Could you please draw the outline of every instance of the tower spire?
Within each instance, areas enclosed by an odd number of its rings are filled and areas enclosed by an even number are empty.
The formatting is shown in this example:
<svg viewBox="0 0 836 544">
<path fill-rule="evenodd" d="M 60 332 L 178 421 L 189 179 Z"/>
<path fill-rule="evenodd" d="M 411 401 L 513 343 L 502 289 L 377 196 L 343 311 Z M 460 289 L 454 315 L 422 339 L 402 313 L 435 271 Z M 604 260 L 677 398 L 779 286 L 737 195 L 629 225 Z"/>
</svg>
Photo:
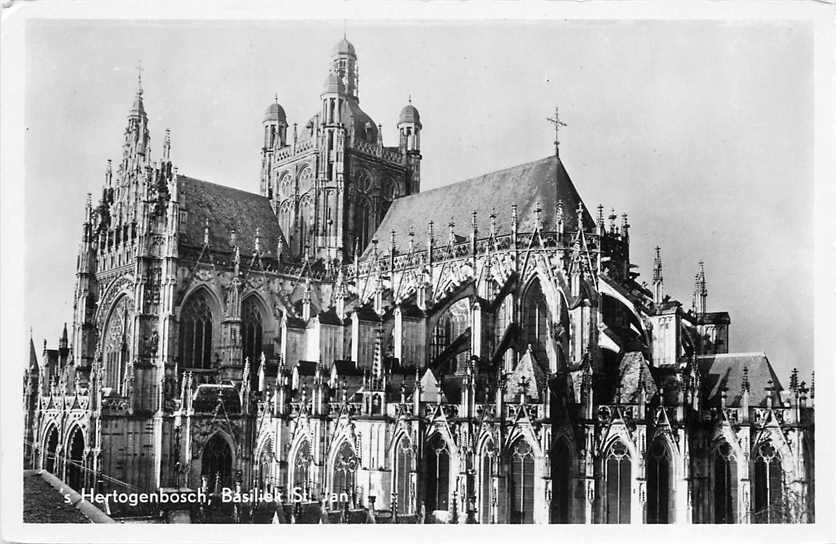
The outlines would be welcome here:
<svg viewBox="0 0 836 544">
<path fill-rule="evenodd" d="M 707 292 L 706 281 L 704 266 L 704 261 L 700 260 L 698 264 L 698 271 L 695 276 L 695 286 L 693 298 L 694 311 L 699 315 L 706 313 Z"/>
<path fill-rule="evenodd" d="M 662 300 L 663 278 L 662 267 L 661 250 L 660 246 L 656 246 L 655 251 L 655 255 L 653 269 L 654 304 L 659 305 Z"/>
</svg>

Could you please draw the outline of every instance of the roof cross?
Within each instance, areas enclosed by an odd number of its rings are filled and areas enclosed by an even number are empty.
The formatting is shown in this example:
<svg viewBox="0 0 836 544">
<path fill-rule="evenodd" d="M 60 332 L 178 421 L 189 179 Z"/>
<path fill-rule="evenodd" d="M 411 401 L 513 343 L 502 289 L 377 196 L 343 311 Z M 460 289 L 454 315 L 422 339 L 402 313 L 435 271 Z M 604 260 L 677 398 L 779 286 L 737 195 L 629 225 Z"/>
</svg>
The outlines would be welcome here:
<svg viewBox="0 0 836 544">
<path fill-rule="evenodd" d="M 555 106 L 555 111 L 553 119 L 550 117 L 546 120 L 554 125 L 555 135 L 554 146 L 555 144 L 555 156 L 559 159 L 559 130 L 561 126 L 566 128 L 567 124 L 560 119 L 559 114 L 559 108 Z"/>
</svg>

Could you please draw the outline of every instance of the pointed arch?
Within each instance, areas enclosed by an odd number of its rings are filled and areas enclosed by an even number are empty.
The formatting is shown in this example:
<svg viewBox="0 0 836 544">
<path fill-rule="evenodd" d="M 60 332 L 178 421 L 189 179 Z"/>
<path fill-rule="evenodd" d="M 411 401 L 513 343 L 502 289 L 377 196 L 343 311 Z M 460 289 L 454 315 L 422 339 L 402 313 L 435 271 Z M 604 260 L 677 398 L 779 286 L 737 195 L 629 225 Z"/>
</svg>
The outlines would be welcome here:
<svg viewBox="0 0 836 544">
<path fill-rule="evenodd" d="M 203 445 L 200 456 L 201 462 L 201 477 L 207 477 L 210 488 L 217 491 L 219 487 L 231 486 L 234 476 L 233 471 L 235 464 L 234 454 L 235 450 L 234 440 L 226 433 L 217 429 Z"/>
<path fill-rule="evenodd" d="M 654 524 L 673 523 L 675 514 L 674 502 L 675 498 L 675 481 L 676 477 L 675 464 L 675 452 L 667 433 L 658 433 L 649 445 L 646 464 L 647 500 L 647 523 Z"/>
<path fill-rule="evenodd" d="M 435 432 L 428 438 L 424 454 L 425 468 L 424 472 L 425 478 L 425 500 L 426 510 L 428 514 L 439 511 L 447 511 L 449 507 L 452 462 L 451 464 L 451 448 L 450 443 L 441 432 Z"/>
<path fill-rule="evenodd" d="M 498 473 L 499 455 L 499 451 L 492 436 L 487 434 L 483 437 L 479 453 L 479 503 L 480 523 L 487 524 L 496 522 L 494 512 L 494 508 L 498 499 L 494 480 Z"/>
<path fill-rule="evenodd" d="M 219 301 L 211 289 L 201 285 L 192 290 L 184 300 L 179 313 L 179 327 L 178 358 L 180 369 L 210 369 L 212 365 L 212 356 L 214 352 L 214 343 L 217 337 L 216 323 L 220 321 L 221 309 Z"/>
<path fill-rule="evenodd" d="M 256 385 L 257 374 L 261 355 L 264 349 L 264 331 L 266 327 L 269 314 L 262 298 L 256 292 L 251 292 L 242 299 L 240 316 L 241 322 L 242 360 L 250 359 L 250 386 Z"/>
<path fill-rule="evenodd" d="M 305 490 L 309 485 L 311 466 L 313 462 L 312 444 L 309 432 L 300 432 L 295 436 L 288 454 L 288 485 L 290 493 L 295 489 Z"/>
<path fill-rule="evenodd" d="M 521 301 L 521 310 L 522 346 L 531 345 L 538 361 L 547 361 L 546 342 L 548 341 L 549 319 L 548 305 L 541 284 L 539 276 L 534 275 L 525 287 Z"/>
<path fill-rule="evenodd" d="M 110 309 L 101 340 L 102 357 L 104 365 L 104 377 L 103 384 L 105 388 L 109 388 L 110 394 L 119 395 L 124 394 L 124 385 L 128 364 L 132 356 L 131 349 L 133 343 L 134 301 L 128 294 L 121 294 L 114 302 Z"/>
<path fill-rule="evenodd" d="M 57 425 L 53 423 L 47 426 L 46 431 L 43 435 L 44 437 L 41 459 L 41 465 L 43 469 L 57 476 L 59 465 L 58 455 L 59 445 L 59 430 Z"/>
<path fill-rule="evenodd" d="M 534 512 L 534 472 L 535 468 L 534 449 L 525 437 L 521 436 L 511 445 L 509 453 L 510 475 L 509 489 L 510 515 L 510 524 L 530 524 L 534 522 L 533 516 Z"/>
<path fill-rule="evenodd" d="M 632 464 L 631 451 L 628 444 L 620 436 L 611 441 L 605 451 L 603 460 L 605 508 L 605 523 L 614 524 L 630 523 L 631 514 L 632 474 Z"/>
<path fill-rule="evenodd" d="M 737 523 L 738 485 L 738 457 L 726 437 L 722 437 L 715 441 L 711 449 L 711 468 L 709 476 L 710 487 L 712 491 L 712 522 L 716 524 L 726 524 Z"/>
<path fill-rule="evenodd" d="M 84 469 L 84 454 L 86 449 L 85 442 L 84 433 L 80 425 L 73 425 L 67 434 L 68 438 L 64 449 L 65 455 L 65 480 L 70 488 L 79 491 L 83 487 L 85 474 Z"/>
<path fill-rule="evenodd" d="M 255 460 L 257 460 L 256 473 L 254 476 L 256 487 L 260 489 L 272 489 L 274 482 L 273 472 L 275 456 L 272 436 L 269 434 L 262 438 L 256 450 Z"/>
<path fill-rule="evenodd" d="M 412 441 L 406 432 L 401 432 L 394 442 L 392 452 L 393 481 L 392 486 L 397 502 L 397 513 L 403 515 L 414 513 L 414 502 L 413 475 L 416 469 L 416 457 Z"/>
<path fill-rule="evenodd" d="M 357 473 L 360 467 L 360 460 L 356 452 L 353 441 L 344 438 L 337 443 L 332 455 L 330 484 L 332 493 L 342 496 L 348 496 L 353 506 L 356 502 L 356 495 Z"/>
<path fill-rule="evenodd" d="M 780 523 L 785 521 L 785 510 L 784 505 L 785 483 L 784 472 L 782 464 L 782 455 L 771 439 L 766 439 L 757 443 L 752 453 L 753 463 L 753 477 L 752 481 L 754 498 L 753 505 L 753 522 L 758 523 Z"/>
</svg>

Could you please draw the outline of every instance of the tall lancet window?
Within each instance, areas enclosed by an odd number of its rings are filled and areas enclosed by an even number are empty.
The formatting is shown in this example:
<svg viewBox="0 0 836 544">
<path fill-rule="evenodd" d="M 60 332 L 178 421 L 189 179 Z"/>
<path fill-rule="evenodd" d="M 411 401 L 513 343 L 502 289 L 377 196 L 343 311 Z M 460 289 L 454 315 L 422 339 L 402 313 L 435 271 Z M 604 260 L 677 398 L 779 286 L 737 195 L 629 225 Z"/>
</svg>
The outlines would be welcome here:
<svg viewBox="0 0 836 544">
<path fill-rule="evenodd" d="M 535 279 L 530 285 L 525 294 L 523 302 L 523 337 L 526 343 L 531 345 L 537 359 L 542 364 L 548 360 L 545 347 L 548 334 L 548 312 L 545 298 L 543 294 L 539 280 Z"/>
<path fill-rule="evenodd" d="M 511 523 L 524 524 L 533 524 L 534 498 L 534 460 L 532 447 L 523 439 L 518 439 L 511 450 L 511 464 L 510 501 Z"/>
<path fill-rule="evenodd" d="M 712 457 L 713 469 L 712 473 L 713 483 L 713 522 L 717 524 L 736 523 L 737 483 L 737 464 L 731 446 L 726 442 L 720 442 L 713 451 Z"/>
<path fill-rule="evenodd" d="M 344 493 L 348 496 L 352 503 L 354 502 L 356 479 L 356 472 L 359 467 L 359 460 L 352 445 L 347 440 L 342 442 L 335 457 L 332 475 L 332 492 L 337 494 Z"/>
<path fill-rule="evenodd" d="M 293 459 L 291 468 L 292 472 L 292 486 L 291 493 L 296 491 L 303 492 L 307 490 L 309 483 L 310 466 L 312 462 L 311 446 L 309 440 L 303 440 L 299 445 Z"/>
<path fill-rule="evenodd" d="M 397 500 L 397 510 L 399 514 L 408 514 L 413 512 L 413 493 L 411 490 L 411 483 L 412 473 L 415 468 L 415 454 L 410 440 L 404 436 L 397 442 L 395 453 L 395 473 L 394 475 L 395 483 L 394 487 Z"/>
<path fill-rule="evenodd" d="M 429 442 L 429 447 L 425 452 L 426 467 L 425 471 L 426 491 L 426 510 L 429 515 L 434 511 L 447 511 L 449 506 L 449 484 L 450 454 L 446 442 L 438 433 Z"/>
<path fill-rule="evenodd" d="M 188 299 L 183 308 L 180 319 L 179 352 L 181 368 L 206 369 L 211 368 L 213 317 L 207 294 L 203 291 L 199 291 Z"/>
<path fill-rule="evenodd" d="M 252 385 L 257 374 L 263 345 L 263 335 L 261 306 L 258 300 L 255 296 L 249 296 L 242 304 L 241 316 L 242 338 L 243 343 L 242 350 L 242 362 L 249 357 L 251 375 L 249 376 Z"/>
<path fill-rule="evenodd" d="M 614 524 L 619 523 L 630 523 L 631 495 L 632 476 L 631 471 L 631 461 L 628 449 L 622 441 L 615 441 L 608 450 L 605 460 L 606 506 L 606 523 Z"/>
<path fill-rule="evenodd" d="M 759 444 L 755 452 L 754 511 L 754 523 L 779 523 L 784 521 L 783 494 L 783 472 L 780 455 L 770 440 Z"/>
<path fill-rule="evenodd" d="M 497 452 L 493 441 L 489 440 L 484 446 L 481 458 L 480 477 L 480 523 L 487 524 L 495 522 L 493 514 L 494 505 L 498 498 L 494 494 L 494 479 L 496 472 Z"/>
<path fill-rule="evenodd" d="M 647 463 L 647 523 L 671 523 L 671 485 L 672 481 L 671 474 L 671 459 L 670 452 L 665 442 L 661 438 L 654 441 L 650 448 Z"/>
<path fill-rule="evenodd" d="M 122 296 L 113 307 L 103 335 L 104 340 L 103 349 L 104 377 L 104 387 L 110 388 L 110 393 L 115 395 L 124 394 L 125 375 L 129 359 L 134 315 L 133 310 L 133 301 L 126 296 Z"/>
</svg>

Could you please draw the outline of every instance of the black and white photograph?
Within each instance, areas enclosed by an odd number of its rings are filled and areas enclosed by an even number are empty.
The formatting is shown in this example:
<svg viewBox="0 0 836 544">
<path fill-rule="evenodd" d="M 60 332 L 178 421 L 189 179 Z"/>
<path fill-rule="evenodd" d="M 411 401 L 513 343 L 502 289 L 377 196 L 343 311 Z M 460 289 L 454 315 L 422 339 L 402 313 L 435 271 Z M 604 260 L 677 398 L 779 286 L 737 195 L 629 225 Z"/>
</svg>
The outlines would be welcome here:
<svg viewBox="0 0 836 544">
<path fill-rule="evenodd" d="M 151 537 L 207 542 L 248 534 L 259 540 L 302 535 L 319 540 L 338 537 L 333 528 L 275 528 L 267 525 L 352 525 L 352 535 L 482 541 L 516 539 L 521 533 L 459 528 L 456 533 L 418 525 L 539 525 L 538 538 L 613 539 L 604 526 L 670 525 L 667 538 L 761 540 L 784 534 L 815 543 L 832 538 L 833 266 L 833 50 L 833 10 L 825 2 L 744 17 L 729 9 L 712 16 L 643 17 L 579 4 L 569 18 L 557 1 L 519 17 L 509 10 L 487 17 L 471 4 L 469 16 L 426 2 L 414 9 L 338 3 L 332 12 L 308 6 L 293 17 L 281 9 L 219 6 L 213 17 L 201 11 L 64 7 L 56 17 L 43 5 L 13 2 L 4 7 L 4 47 L 11 43 L 10 19 L 20 49 L 3 57 L 3 295 L 3 397 L 3 519 L 15 522 L 11 541 L 97 541 L 100 530 L 127 542 Z M 412 525 L 408 532 L 368 533 L 367 524 Z"/>
</svg>

